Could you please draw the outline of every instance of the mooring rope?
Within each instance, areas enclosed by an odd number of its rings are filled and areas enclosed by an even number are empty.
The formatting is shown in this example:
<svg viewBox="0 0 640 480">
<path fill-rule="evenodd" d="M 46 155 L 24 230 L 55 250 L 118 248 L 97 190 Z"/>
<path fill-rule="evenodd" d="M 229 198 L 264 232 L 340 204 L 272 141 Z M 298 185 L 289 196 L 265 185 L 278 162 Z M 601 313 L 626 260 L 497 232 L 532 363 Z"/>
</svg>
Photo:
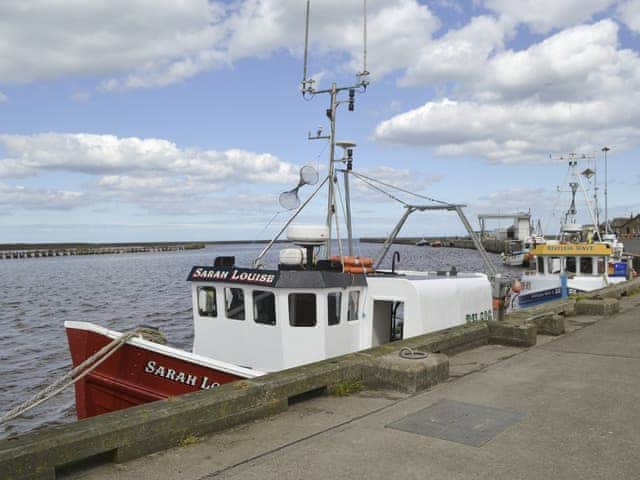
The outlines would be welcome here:
<svg viewBox="0 0 640 480">
<path fill-rule="evenodd" d="M 408 347 L 404 347 L 399 351 L 399 356 L 404 359 L 408 359 L 412 360 L 423 359 L 427 357 L 428 353 L 417 350 L 413 350 L 412 348 Z"/>
<path fill-rule="evenodd" d="M 140 329 L 123 333 L 122 335 L 103 347 L 70 371 L 23 403 L 8 412 L 0 418 L 0 425 L 15 418 L 34 408 L 42 403 L 58 394 L 87 375 L 105 361 L 132 337 L 140 335 L 142 333 Z"/>
</svg>

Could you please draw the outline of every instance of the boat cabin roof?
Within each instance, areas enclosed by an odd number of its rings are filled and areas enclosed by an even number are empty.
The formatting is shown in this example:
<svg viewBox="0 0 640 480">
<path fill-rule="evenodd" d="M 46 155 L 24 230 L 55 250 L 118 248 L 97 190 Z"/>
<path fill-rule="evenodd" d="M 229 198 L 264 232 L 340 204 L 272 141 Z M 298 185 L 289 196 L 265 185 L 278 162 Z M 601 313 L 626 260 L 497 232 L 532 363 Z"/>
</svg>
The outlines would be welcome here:
<svg viewBox="0 0 640 480">
<path fill-rule="evenodd" d="M 262 286 L 264 287 L 289 289 L 296 288 L 312 288 L 316 289 L 329 288 L 339 288 L 367 286 L 366 275 L 324 270 L 272 270 L 231 267 L 194 266 L 187 279 L 188 281 L 207 282 Z"/>
</svg>

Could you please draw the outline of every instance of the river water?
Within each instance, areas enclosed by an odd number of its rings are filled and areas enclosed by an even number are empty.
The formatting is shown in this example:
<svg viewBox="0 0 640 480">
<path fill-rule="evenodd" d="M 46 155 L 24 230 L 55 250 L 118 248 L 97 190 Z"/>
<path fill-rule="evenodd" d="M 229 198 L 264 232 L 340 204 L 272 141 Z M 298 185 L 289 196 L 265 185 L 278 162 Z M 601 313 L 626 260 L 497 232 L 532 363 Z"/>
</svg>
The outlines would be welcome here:
<svg viewBox="0 0 640 480">
<path fill-rule="evenodd" d="M 211 265 L 216 255 L 235 255 L 238 266 L 248 266 L 263 246 L 258 244 L 234 244 L 187 251 L 90 256 L 54 257 L 0 261 L 0 415 L 26 400 L 69 370 L 71 365 L 63 324 L 64 320 L 89 321 L 121 332 L 145 324 L 160 328 L 172 346 L 190 350 L 193 337 L 190 286 L 186 278 L 193 265 Z M 420 270 L 444 270 L 455 266 L 460 271 L 485 271 L 480 257 L 475 250 L 405 246 L 393 246 L 401 255 L 400 267 Z M 20 418 L 0 426 L 0 437 L 75 420 L 73 387 L 38 407 Z M 356 244 L 356 254 L 375 257 L 382 245 L 376 244 Z M 516 276 L 519 270 L 502 266 L 498 255 L 489 254 L 494 263 L 506 276 Z M 268 255 L 265 262 L 268 267 L 275 267 L 279 249 L 287 245 L 280 244 Z"/>
</svg>

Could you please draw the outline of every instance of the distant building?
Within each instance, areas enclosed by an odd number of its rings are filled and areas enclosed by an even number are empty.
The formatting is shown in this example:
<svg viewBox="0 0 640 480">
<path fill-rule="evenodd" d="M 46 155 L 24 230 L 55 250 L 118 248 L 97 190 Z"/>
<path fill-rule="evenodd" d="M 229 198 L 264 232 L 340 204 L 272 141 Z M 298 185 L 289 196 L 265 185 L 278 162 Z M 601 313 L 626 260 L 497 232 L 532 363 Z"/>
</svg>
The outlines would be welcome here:
<svg viewBox="0 0 640 480">
<path fill-rule="evenodd" d="M 609 222 L 610 230 L 615 233 L 621 238 L 638 237 L 640 236 L 640 214 L 628 217 L 619 217 L 615 218 Z"/>
</svg>

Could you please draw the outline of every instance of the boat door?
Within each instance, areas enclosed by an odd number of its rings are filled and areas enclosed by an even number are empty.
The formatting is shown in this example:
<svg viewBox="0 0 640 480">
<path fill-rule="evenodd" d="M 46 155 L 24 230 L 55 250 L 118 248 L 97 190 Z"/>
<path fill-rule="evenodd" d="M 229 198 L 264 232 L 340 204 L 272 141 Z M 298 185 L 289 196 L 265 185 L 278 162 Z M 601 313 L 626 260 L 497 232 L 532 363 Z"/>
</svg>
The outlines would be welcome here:
<svg viewBox="0 0 640 480">
<path fill-rule="evenodd" d="M 372 337 L 372 346 L 380 345 L 391 342 L 403 339 L 404 307 L 404 302 L 392 301 L 374 300 Z"/>
</svg>

